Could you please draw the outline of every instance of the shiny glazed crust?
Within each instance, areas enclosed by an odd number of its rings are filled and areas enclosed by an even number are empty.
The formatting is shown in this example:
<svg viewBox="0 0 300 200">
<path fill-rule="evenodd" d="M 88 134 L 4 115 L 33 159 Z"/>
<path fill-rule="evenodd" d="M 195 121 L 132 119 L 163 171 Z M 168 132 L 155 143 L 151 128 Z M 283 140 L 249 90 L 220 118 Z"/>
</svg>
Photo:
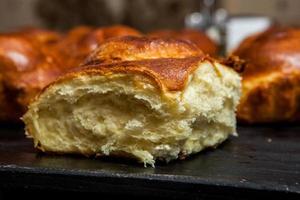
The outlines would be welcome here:
<svg viewBox="0 0 300 200">
<path fill-rule="evenodd" d="M 172 39 L 153 38 L 145 37 L 126 36 L 122 37 L 114 38 L 105 42 L 90 56 L 86 60 L 83 64 L 84 65 L 100 63 L 108 63 L 124 61 L 137 60 L 153 59 L 164 58 L 181 58 L 192 57 L 200 55 L 204 55 L 202 51 L 195 45 L 187 41 Z"/>
<path fill-rule="evenodd" d="M 18 119 L 25 110 L 31 98 L 46 85 L 55 79 L 60 73 L 60 69 L 61 67 L 57 60 L 53 58 L 54 55 L 51 50 L 53 45 L 60 39 L 60 34 L 44 30 L 34 29 L 25 29 L 24 31 L 8 34 L 0 34 L 0 61 L 1 87 L 0 98 L 4 100 L 1 101 L 0 108 L 4 107 L 2 114 L 0 116 L 0 120 L 6 120 L 13 121 Z"/>
<path fill-rule="evenodd" d="M 189 74 L 193 72 L 199 62 L 209 58 L 203 54 L 204 53 L 193 44 L 188 42 L 172 39 L 163 39 L 143 37 L 126 36 L 124 37 L 119 37 L 109 40 L 104 43 L 78 68 L 72 69 L 73 73 L 72 77 L 78 73 L 83 73 L 90 72 L 103 74 L 110 73 L 124 72 L 127 73 L 140 73 L 152 77 L 160 88 L 164 88 L 171 91 L 179 90 L 183 89 Z"/>
<path fill-rule="evenodd" d="M 238 118 L 241 122 L 252 123 L 292 122 L 300 121 L 300 29 L 290 28 L 272 28 L 263 33 L 247 38 L 233 54 L 249 62 L 242 75 L 243 79 L 243 93 L 238 110 Z"/>
</svg>

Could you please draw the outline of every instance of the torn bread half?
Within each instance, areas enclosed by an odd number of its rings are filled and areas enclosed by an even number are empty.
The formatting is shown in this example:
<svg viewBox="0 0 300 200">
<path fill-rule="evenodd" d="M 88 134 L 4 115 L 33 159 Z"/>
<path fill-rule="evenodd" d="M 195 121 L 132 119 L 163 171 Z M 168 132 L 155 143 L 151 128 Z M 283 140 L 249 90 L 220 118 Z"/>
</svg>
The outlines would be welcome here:
<svg viewBox="0 0 300 200">
<path fill-rule="evenodd" d="M 229 135 L 236 135 L 236 121 L 235 112 L 240 96 L 241 81 L 239 75 L 232 69 L 205 55 L 190 43 L 178 40 L 157 39 L 130 37 L 114 38 L 101 45 L 85 64 L 68 73 L 50 85 L 30 104 L 29 109 L 23 118 L 26 125 L 27 135 L 33 138 L 35 146 L 45 152 L 68 153 L 91 155 L 104 155 L 111 156 L 132 157 L 145 164 L 154 166 L 156 159 L 168 161 L 179 158 L 184 158 L 189 155 L 198 152 L 207 147 L 215 147 L 228 138 Z"/>
</svg>

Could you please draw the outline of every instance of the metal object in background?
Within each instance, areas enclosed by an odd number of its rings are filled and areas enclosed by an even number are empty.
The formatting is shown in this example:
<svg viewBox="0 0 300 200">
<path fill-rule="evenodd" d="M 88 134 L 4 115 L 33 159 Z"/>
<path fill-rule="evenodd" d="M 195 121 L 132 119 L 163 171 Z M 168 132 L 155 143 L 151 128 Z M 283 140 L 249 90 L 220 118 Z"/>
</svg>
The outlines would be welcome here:
<svg viewBox="0 0 300 200">
<path fill-rule="evenodd" d="M 241 15 L 229 16 L 227 10 L 223 8 L 216 9 L 216 0 L 201 0 L 202 9 L 198 12 L 194 12 L 186 16 L 185 21 L 185 27 L 192 28 L 200 30 L 204 32 L 212 39 L 219 44 L 220 50 L 219 54 L 224 56 L 231 53 L 240 43 L 242 40 L 248 36 L 265 30 L 273 24 L 272 18 L 266 16 L 256 15 Z"/>
<path fill-rule="evenodd" d="M 213 17 L 213 9 L 215 2 L 215 0 L 204 0 L 200 1 L 200 6 L 203 8 L 199 11 L 201 12 L 194 12 L 186 16 L 185 21 L 185 23 L 186 27 L 198 29 L 202 30 L 206 30 L 207 28 L 211 26 Z"/>
<path fill-rule="evenodd" d="M 207 33 L 208 36 L 212 39 L 219 44 L 221 50 L 220 54 L 225 54 L 226 44 L 225 36 L 226 32 L 226 23 L 228 18 L 228 14 L 226 10 L 222 8 L 218 9 L 215 9 L 216 5 L 215 7 L 216 1 L 214 0 L 202 0 L 201 3 L 202 7 L 199 12 L 194 12 L 190 14 L 185 17 L 185 25 L 187 28 L 191 28 L 200 30 Z"/>
</svg>

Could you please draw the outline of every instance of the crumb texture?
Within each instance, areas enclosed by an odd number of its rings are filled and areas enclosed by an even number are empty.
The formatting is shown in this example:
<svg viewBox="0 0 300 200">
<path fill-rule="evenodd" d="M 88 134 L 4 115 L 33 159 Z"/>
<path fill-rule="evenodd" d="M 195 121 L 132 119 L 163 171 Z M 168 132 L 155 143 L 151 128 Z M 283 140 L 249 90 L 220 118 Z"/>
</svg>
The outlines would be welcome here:
<svg viewBox="0 0 300 200">
<path fill-rule="evenodd" d="M 63 153 L 78 153 L 86 155 L 125 155 L 136 159 L 145 164 L 154 166 L 155 160 L 160 159 L 168 161 L 184 156 L 198 152 L 207 147 L 215 147 L 226 139 L 231 134 L 236 135 L 236 127 L 235 111 L 240 95 L 240 78 L 235 71 L 214 62 L 206 61 L 199 63 L 197 69 L 191 73 L 183 90 L 177 91 L 162 90 L 151 80 L 142 74 L 115 73 L 107 74 L 84 74 L 58 82 L 47 88 L 31 106 L 23 119 L 26 125 L 27 134 L 32 137 L 37 147 L 44 151 Z"/>
</svg>

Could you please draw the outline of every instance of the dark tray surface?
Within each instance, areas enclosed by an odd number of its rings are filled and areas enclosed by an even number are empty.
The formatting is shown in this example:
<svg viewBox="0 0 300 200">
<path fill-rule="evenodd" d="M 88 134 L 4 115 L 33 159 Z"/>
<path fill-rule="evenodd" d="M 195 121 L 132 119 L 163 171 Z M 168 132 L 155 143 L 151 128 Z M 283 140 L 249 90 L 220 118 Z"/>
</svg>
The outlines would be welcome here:
<svg viewBox="0 0 300 200">
<path fill-rule="evenodd" d="M 0 187 L 5 188 L 19 187 L 25 188 L 51 189 L 72 191 L 115 192 L 126 193 L 135 192 L 143 194 L 162 195 L 181 195 L 187 197 L 208 194 L 215 194 L 217 190 L 219 195 L 241 193 L 261 194 L 300 195 L 300 126 L 280 127 L 268 127 L 264 126 L 254 127 L 238 127 L 239 137 L 232 137 L 215 150 L 207 150 L 191 157 L 184 161 L 175 161 L 168 164 L 158 163 L 155 168 L 144 168 L 143 166 L 130 161 L 109 159 L 90 159 L 78 156 L 58 156 L 42 154 L 33 149 L 31 140 L 25 139 L 22 129 L 17 127 L 2 126 L 0 130 Z"/>
</svg>

